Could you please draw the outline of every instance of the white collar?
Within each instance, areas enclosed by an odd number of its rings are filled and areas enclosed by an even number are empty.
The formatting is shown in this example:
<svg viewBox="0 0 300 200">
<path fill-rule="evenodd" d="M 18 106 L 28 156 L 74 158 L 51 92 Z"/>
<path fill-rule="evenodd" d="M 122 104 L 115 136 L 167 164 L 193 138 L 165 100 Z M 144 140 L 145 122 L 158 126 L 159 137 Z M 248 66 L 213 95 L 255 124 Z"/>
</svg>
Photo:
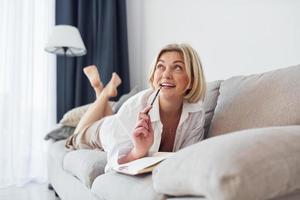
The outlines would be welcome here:
<svg viewBox="0 0 300 200">
<path fill-rule="evenodd" d="M 203 109 L 203 104 L 202 100 L 198 100 L 200 101 L 194 103 L 190 103 L 185 100 L 184 99 L 182 111 L 179 124 L 178 123 L 178 128 L 188 117 L 189 113 L 196 112 L 197 112 Z M 149 113 L 151 119 L 151 123 L 152 122 L 160 121 L 159 107 L 159 104 L 158 97 L 153 104 L 153 106 Z M 147 104 L 147 105 L 151 105 L 150 104 L 153 99 L 155 95 L 156 91 L 152 93 L 148 99 Z"/>
</svg>

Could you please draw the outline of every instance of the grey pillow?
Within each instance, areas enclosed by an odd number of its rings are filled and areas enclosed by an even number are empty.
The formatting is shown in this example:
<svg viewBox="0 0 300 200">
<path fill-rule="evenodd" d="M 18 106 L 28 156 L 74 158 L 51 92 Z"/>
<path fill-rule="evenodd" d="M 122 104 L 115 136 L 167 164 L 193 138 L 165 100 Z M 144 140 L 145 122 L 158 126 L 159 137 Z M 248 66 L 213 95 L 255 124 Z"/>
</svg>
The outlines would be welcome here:
<svg viewBox="0 0 300 200">
<path fill-rule="evenodd" d="M 113 113 L 117 113 L 118 111 L 125 101 L 126 101 L 131 97 L 139 92 L 139 90 L 137 86 L 135 86 L 130 92 L 121 96 L 119 100 L 112 105 L 112 109 Z"/>
<path fill-rule="evenodd" d="M 199 196 L 204 196 L 208 199 L 237 200 L 271 199 L 289 194 L 300 189 L 300 126 L 284 126 L 280 127 L 274 127 L 244 130 L 207 139 L 180 151 L 160 164 L 153 172 L 153 181 L 155 190 L 160 193 L 178 196 L 188 195 Z"/>
<path fill-rule="evenodd" d="M 44 138 L 46 140 L 52 139 L 53 141 L 57 141 L 66 139 L 71 135 L 73 134 L 75 129 L 74 127 L 66 126 L 60 126 L 60 127 L 53 130 L 48 133 Z"/>
</svg>

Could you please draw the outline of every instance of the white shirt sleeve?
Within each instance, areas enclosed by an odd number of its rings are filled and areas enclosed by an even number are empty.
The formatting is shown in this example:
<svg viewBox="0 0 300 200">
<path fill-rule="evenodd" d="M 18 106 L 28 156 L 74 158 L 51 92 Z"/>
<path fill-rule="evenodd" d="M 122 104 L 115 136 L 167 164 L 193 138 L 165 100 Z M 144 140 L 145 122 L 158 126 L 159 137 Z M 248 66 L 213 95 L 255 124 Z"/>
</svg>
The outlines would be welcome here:
<svg viewBox="0 0 300 200">
<path fill-rule="evenodd" d="M 107 117 L 106 118 L 101 126 L 100 131 L 100 138 L 102 146 L 107 154 L 107 164 L 105 168 L 105 172 L 110 171 L 113 167 L 118 165 L 118 159 L 128 154 L 133 147 L 131 138 L 137 121 L 138 112 L 141 111 L 145 103 L 146 103 L 144 99 L 140 99 L 142 98 L 144 93 L 142 93 L 132 97 L 125 102 L 119 110 L 117 114 Z"/>
<path fill-rule="evenodd" d="M 107 154 L 107 164 L 105 168 L 105 172 L 111 170 L 114 166 L 118 165 L 118 159 L 123 156 L 127 154 L 132 148 L 133 147 L 128 130 L 125 128 L 120 120 L 117 115 L 113 115 L 105 120 L 101 126 L 100 133 L 100 138 L 102 145 L 102 146 Z"/>
</svg>

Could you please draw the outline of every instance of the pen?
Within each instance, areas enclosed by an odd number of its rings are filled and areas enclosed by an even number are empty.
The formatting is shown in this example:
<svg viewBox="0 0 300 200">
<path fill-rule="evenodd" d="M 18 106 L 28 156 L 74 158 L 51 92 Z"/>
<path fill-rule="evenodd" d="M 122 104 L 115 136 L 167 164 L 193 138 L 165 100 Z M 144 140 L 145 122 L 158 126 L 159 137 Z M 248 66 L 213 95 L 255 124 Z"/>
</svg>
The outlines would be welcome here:
<svg viewBox="0 0 300 200">
<path fill-rule="evenodd" d="M 160 87 L 156 93 L 150 105 L 153 106 L 153 104 L 157 97 L 160 91 L 162 86 L 160 86 Z"/>
<path fill-rule="evenodd" d="M 160 84 L 160 87 L 157 91 L 150 105 L 153 106 L 154 103 L 162 87 Z M 150 109 L 144 114 L 148 114 L 151 109 Z"/>
</svg>

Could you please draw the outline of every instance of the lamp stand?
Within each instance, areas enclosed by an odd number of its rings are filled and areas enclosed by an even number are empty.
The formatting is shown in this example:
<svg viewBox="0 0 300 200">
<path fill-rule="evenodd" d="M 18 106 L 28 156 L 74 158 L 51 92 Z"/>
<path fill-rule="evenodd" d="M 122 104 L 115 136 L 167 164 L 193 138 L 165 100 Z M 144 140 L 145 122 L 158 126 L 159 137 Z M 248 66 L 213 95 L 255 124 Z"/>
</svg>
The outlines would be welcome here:
<svg viewBox="0 0 300 200">
<path fill-rule="evenodd" d="M 65 114 L 67 111 L 67 68 L 66 70 L 67 64 L 67 53 L 68 47 L 62 47 L 64 52 L 63 56 L 64 62 L 64 87 L 63 92 L 65 93 L 61 96 L 63 96 L 63 108 Z"/>
</svg>

